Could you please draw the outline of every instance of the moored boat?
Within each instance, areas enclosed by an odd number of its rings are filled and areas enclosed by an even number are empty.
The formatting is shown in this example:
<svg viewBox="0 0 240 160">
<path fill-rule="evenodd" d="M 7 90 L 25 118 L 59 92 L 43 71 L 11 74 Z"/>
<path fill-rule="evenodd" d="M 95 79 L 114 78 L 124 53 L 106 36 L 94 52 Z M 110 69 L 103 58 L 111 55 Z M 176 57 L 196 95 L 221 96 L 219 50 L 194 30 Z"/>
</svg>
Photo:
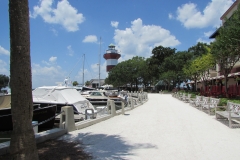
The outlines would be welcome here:
<svg viewBox="0 0 240 160">
<path fill-rule="evenodd" d="M 94 119 L 96 116 L 96 111 L 90 102 L 78 92 L 75 88 L 66 86 L 42 86 L 44 87 L 39 87 L 33 90 L 33 103 L 36 104 L 40 104 L 40 108 L 41 108 L 48 105 L 56 105 L 57 107 L 57 113 L 60 113 L 63 106 L 72 106 L 73 108 L 75 120 L 76 121 L 84 120 L 86 109 L 88 114 L 93 114 Z M 93 111 L 94 113 L 91 112 Z"/>
<path fill-rule="evenodd" d="M 111 92 L 104 90 L 94 90 L 96 91 L 92 91 L 89 96 L 86 97 L 86 99 L 87 99 L 94 105 L 106 105 L 108 100 L 112 100 L 115 101 L 116 104 L 120 105 L 122 101 L 122 98 L 117 96 L 119 95 L 117 91 Z"/>
<path fill-rule="evenodd" d="M 54 118 L 51 117 L 53 117 L 55 116 L 56 110 L 56 105 L 46 106 L 42 108 L 39 108 L 39 105 L 33 105 L 33 116 L 32 121 L 37 121 L 38 123 L 42 122 L 46 120 L 50 120 L 45 123 L 39 125 L 38 128 L 40 130 L 49 129 L 54 127 Z M 13 128 L 12 124 L 11 105 L 11 94 L 6 94 L 8 95 L 4 95 L 0 96 L 0 131 L 11 131 Z M 49 118 L 53 118 L 51 119 Z"/>
</svg>

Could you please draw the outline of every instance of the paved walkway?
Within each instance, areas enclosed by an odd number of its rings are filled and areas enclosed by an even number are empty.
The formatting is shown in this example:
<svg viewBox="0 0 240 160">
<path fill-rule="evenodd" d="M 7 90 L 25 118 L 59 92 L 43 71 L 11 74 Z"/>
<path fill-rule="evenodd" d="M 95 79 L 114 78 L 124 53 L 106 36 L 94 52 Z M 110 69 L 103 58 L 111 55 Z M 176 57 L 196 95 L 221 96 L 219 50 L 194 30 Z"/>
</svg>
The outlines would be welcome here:
<svg viewBox="0 0 240 160">
<path fill-rule="evenodd" d="M 128 112 L 124 115 L 117 116 L 105 121 L 77 131 L 71 132 L 67 135 L 65 135 L 60 139 L 66 139 L 70 141 L 74 141 L 78 140 L 82 141 L 86 151 L 91 153 L 97 159 L 115 159 L 158 160 L 240 160 L 240 129 L 230 129 L 227 126 L 216 120 L 214 116 L 211 116 L 192 107 L 187 103 L 185 103 L 174 98 L 170 95 L 160 94 L 149 94 L 149 100 L 144 104 Z"/>
</svg>

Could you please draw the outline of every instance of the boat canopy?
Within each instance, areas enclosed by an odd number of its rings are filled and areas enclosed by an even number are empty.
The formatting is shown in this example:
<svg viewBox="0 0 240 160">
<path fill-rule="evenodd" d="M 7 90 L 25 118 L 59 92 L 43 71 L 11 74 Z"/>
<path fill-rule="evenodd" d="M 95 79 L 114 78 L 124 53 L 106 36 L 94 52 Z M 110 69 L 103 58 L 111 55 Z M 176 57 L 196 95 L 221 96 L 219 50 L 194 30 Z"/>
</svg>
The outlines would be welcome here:
<svg viewBox="0 0 240 160">
<path fill-rule="evenodd" d="M 70 104 L 83 103 L 81 104 L 88 102 L 75 88 L 60 86 L 48 86 L 46 87 L 39 87 L 32 91 L 33 97 L 33 102 L 36 103 L 41 103 L 48 102 L 62 104 Z"/>
</svg>

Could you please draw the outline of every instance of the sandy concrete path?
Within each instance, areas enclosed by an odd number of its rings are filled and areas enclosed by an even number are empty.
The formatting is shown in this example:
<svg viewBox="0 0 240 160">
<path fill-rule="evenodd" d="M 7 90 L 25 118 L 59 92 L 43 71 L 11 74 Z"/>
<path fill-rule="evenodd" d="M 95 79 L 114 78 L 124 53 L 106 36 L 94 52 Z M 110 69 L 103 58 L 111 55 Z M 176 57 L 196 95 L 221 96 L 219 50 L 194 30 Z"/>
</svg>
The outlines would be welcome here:
<svg viewBox="0 0 240 160">
<path fill-rule="evenodd" d="M 162 94 L 149 94 L 149 100 L 144 104 L 128 112 L 124 115 L 117 116 L 105 121 L 77 131 L 71 132 L 67 135 L 61 137 L 70 141 L 74 141 L 78 140 L 82 141 L 86 151 L 91 153 L 97 159 L 120 159 L 155 160 L 240 160 L 240 129 L 230 129 L 227 126 L 216 120 L 214 116 L 211 116 L 192 107 L 187 103 L 185 103 L 174 98 L 170 95 Z"/>
</svg>

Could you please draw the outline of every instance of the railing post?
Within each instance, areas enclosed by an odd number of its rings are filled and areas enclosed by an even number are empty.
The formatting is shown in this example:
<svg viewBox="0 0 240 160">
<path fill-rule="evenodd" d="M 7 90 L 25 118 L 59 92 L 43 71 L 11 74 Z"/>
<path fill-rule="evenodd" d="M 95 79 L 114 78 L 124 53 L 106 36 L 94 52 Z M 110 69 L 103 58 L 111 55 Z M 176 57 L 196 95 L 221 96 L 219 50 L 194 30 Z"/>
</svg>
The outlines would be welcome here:
<svg viewBox="0 0 240 160">
<path fill-rule="evenodd" d="M 110 114 L 111 114 L 110 108 L 111 106 L 110 99 L 108 99 L 107 104 L 107 113 Z"/>
<path fill-rule="evenodd" d="M 116 115 L 115 102 L 112 100 L 110 100 L 111 110 L 111 115 L 114 116 Z"/>
<path fill-rule="evenodd" d="M 143 95 L 139 94 L 140 103 L 141 105 L 143 101 L 142 96 Z"/>
<path fill-rule="evenodd" d="M 122 114 L 124 115 L 125 114 L 124 103 L 125 102 L 121 102 L 122 110 Z"/>
<path fill-rule="evenodd" d="M 74 116 L 73 107 L 71 106 L 65 106 L 61 108 L 61 112 L 64 111 L 60 116 L 60 128 L 65 129 L 69 132 L 76 130 Z"/>
<path fill-rule="evenodd" d="M 129 98 L 130 104 L 130 108 L 133 109 L 134 108 L 133 99 L 132 97 Z"/>
</svg>

